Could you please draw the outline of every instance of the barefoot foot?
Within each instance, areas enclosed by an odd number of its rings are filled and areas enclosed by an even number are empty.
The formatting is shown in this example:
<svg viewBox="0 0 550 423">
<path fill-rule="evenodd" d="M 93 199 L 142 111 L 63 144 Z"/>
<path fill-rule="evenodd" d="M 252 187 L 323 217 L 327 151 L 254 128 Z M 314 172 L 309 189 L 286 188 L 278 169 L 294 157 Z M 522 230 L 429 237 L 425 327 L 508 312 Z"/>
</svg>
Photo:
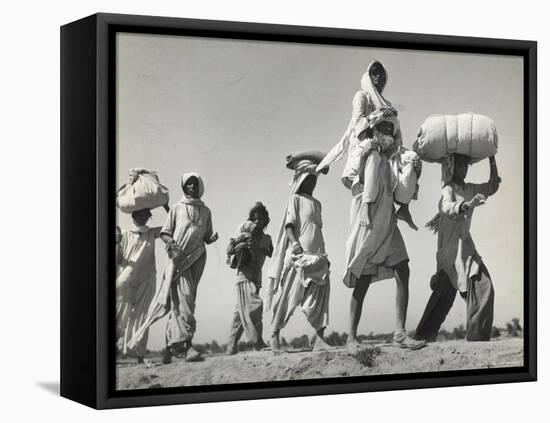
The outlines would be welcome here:
<svg viewBox="0 0 550 423">
<path fill-rule="evenodd" d="M 349 355 L 355 356 L 358 354 L 359 348 L 359 343 L 356 341 L 358 340 L 352 339 L 354 340 L 349 340 L 346 345 L 346 349 Z"/>
<path fill-rule="evenodd" d="M 396 215 L 397 219 L 401 220 L 407 223 L 410 228 L 416 231 L 418 230 L 418 228 L 413 221 L 412 217 L 409 210 L 408 205 L 403 205 L 397 210 Z"/>
<path fill-rule="evenodd" d="M 186 356 L 185 360 L 188 362 L 191 362 L 202 361 L 202 355 L 201 353 L 197 351 L 191 346 L 188 350 Z"/>
</svg>

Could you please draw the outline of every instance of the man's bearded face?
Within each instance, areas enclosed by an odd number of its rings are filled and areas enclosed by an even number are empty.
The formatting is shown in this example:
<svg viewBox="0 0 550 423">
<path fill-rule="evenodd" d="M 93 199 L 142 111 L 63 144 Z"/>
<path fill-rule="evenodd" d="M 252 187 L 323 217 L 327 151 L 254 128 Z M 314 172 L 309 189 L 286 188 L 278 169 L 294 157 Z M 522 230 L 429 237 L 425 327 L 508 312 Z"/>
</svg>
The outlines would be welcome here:
<svg viewBox="0 0 550 423">
<path fill-rule="evenodd" d="M 393 133 L 393 124 L 390 122 L 382 122 L 375 126 L 373 132 L 374 138 L 376 142 L 380 145 L 382 151 L 386 151 L 390 149 L 394 146 L 395 140 Z"/>
</svg>

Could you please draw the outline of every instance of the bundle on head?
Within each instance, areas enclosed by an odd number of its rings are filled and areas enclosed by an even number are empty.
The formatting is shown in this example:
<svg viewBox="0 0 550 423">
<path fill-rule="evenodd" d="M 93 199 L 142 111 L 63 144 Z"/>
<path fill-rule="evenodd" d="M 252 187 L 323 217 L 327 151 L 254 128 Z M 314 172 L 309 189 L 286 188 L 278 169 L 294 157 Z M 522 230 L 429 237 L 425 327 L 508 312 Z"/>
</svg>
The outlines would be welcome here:
<svg viewBox="0 0 550 423">
<path fill-rule="evenodd" d="M 309 166 L 313 166 L 313 170 L 325 157 L 326 153 L 320 151 L 314 150 L 310 150 L 308 151 L 296 152 L 289 154 L 286 158 L 286 168 L 297 171 L 306 170 L 302 167 Z M 327 174 L 329 170 L 327 166 L 326 168 L 322 169 L 320 173 Z"/>
<path fill-rule="evenodd" d="M 452 154 L 461 154 L 471 157 L 471 162 L 474 163 L 495 155 L 498 148 L 498 136 L 494 121 L 486 116 L 470 112 L 457 115 L 434 115 L 427 118 L 421 126 L 412 149 L 424 160 L 428 162 L 441 162 L 448 156 Z"/>
<path fill-rule="evenodd" d="M 141 168 L 135 168 L 129 170 L 129 178 L 127 183 L 121 186 L 117 192 L 117 196 L 116 203 L 120 210 L 125 213 L 132 213 L 144 209 L 151 209 L 162 206 L 168 203 L 169 199 L 168 189 L 163 185 L 160 182 L 156 172 Z"/>
</svg>

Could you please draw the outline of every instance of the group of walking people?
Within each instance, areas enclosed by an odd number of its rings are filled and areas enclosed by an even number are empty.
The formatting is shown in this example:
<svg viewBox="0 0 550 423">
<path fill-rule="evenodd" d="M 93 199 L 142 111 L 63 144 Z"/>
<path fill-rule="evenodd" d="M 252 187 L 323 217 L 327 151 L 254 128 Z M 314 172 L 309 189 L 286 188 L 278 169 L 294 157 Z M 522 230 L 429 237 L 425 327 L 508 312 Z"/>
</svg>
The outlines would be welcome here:
<svg viewBox="0 0 550 423">
<path fill-rule="evenodd" d="M 244 333 L 257 351 L 267 349 L 263 334 L 262 270 L 268 256 L 266 307 L 272 311 L 270 350 L 281 352 L 280 334 L 297 308 L 302 310 L 316 334 L 313 351 L 322 351 L 331 348 L 324 339 L 324 332 L 329 322 L 330 278 L 330 262 L 325 248 L 321 203 L 313 195 L 320 176 L 328 173 L 328 166 L 348 155 L 341 182 L 351 193 L 350 225 L 346 246 L 346 267 L 342 282 L 352 290 L 347 348 L 349 354 L 357 354 L 360 345 L 357 334 L 365 297 L 371 282 L 394 278 L 396 283 L 394 346 L 416 350 L 435 339 L 459 291 L 467 305 L 467 340 L 489 340 L 493 321 L 494 291 L 488 271 L 476 249 L 470 233 L 470 227 L 473 211 L 497 191 L 500 183 L 494 157 L 490 158 L 490 178 L 486 184 L 465 183 L 470 157 L 456 154 L 448 156 L 443 163 L 442 195 L 438 212 L 428 226 L 438 233 L 437 272 L 430 281 L 432 293 L 413 339 L 406 332 L 406 321 L 409 298 L 409 257 L 398 224 L 398 219 L 417 230 L 409 210 L 410 201 L 417 198 L 422 162 L 415 153 L 403 147 L 397 110 L 382 94 L 387 81 L 387 73 L 381 62 L 373 61 L 361 79 L 361 88 L 354 97 L 351 120 L 341 140 L 326 154 L 316 151 L 292 153 L 287 158 L 287 167 L 294 172 L 287 205 L 274 245 L 266 230 L 270 221 L 268 209 L 260 202 L 254 204 L 230 241 L 227 249 L 228 263 L 235 270 L 236 304 L 231 323 L 227 353 L 238 353 L 238 341 Z M 168 364 L 175 354 L 193 362 L 202 358 L 193 347 L 192 340 L 196 329 L 195 306 L 198 285 L 206 263 L 206 246 L 218 240 L 218 234 L 213 231 L 211 212 L 201 199 L 205 183 L 197 173 L 182 176 L 183 198 L 170 208 L 163 227 L 149 228 L 146 223 L 152 215 L 148 209 L 133 212 L 133 226 L 122 232 L 117 229 L 117 338 L 122 351 L 136 356 L 143 363 L 149 326 L 168 314 L 163 362 Z M 154 244 L 161 237 L 170 260 L 157 287 L 156 279 Z"/>
</svg>

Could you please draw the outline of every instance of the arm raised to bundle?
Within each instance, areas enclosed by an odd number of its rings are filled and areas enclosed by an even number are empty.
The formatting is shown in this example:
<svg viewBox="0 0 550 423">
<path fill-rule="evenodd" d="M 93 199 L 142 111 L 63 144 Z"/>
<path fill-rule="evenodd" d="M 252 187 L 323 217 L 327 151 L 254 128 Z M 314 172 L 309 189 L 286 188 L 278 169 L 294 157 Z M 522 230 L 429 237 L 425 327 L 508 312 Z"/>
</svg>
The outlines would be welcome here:
<svg viewBox="0 0 550 423">
<path fill-rule="evenodd" d="M 487 198 L 493 195 L 498 191 L 501 181 L 501 179 L 498 174 L 498 170 L 495 157 L 494 155 L 489 158 L 490 174 L 488 182 L 480 184 L 470 184 L 473 189 L 474 194 L 480 194 Z"/>
</svg>

